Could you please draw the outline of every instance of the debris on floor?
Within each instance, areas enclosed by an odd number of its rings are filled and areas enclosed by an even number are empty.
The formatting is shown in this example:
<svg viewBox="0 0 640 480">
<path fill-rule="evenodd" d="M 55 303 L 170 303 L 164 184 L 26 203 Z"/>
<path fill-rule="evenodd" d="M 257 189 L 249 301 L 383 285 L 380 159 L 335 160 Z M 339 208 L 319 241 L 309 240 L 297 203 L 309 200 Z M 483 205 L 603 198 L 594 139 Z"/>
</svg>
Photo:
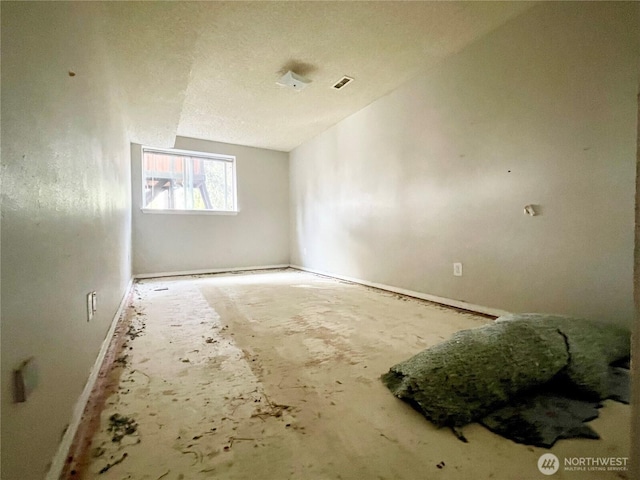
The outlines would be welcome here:
<svg viewBox="0 0 640 480">
<path fill-rule="evenodd" d="M 106 472 L 113 467 L 123 462 L 128 455 L 125 451 L 120 458 L 112 463 L 109 463 L 97 473 L 102 474 Z"/>
<path fill-rule="evenodd" d="M 128 355 L 122 355 L 114 360 L 114 364 L 121 365 L 119 366 L 126 367 L 127 363 Z"/>
<path fill-rule="evenodd" d="M 138 426 L 134 419 L 129 417 L 120 415 L 116 413 L 111 415 L 109 418 L 109 425 L 107 429 L 112 435 L 112 442 L 121 442 L 126 435 L 133 435 L 137 430 Z"/>
<path fill-rule="evenodd" d="M 137 281 L 133 301 L 117 331 L 113 351 L 104 370 L 110 381 L 97 395 L 104 399 L 84 417 L 93 423 L 83 449 L 73 453 L 65 480 L 223 480 L 257 478 L 268 480 L 321 478 L 414 480 L 416 472 L 441 472 L 450 478 L 519 478 L 525 460 L 535 474 L 539 451 L 527 450 L 475 424 L 464 431 L 473 447 L 469 449 L 446 431 L 415 422 L 416 412 L 389 394 L 378 380 L 379 374 L 404 358 L 463 330 L 494 322 L 488 318 L 452 310 L 418 300 L 407 301 L 380 291 L 296 271 L 235 275 L 205 275 L 167 279 L 152 279 Z M 615 455 L 626 454 L 629 408 L 614 404 L 596 422 L 603 439 L 598 447 L 582 446 L 581 455 L 596 455 L 603 448 Z M 557 456 L 570 452 L 571 442 L 561 442 L 552 450 Z M 612 476 L 596 478 L 585 473 L 584 480 L 617 479 Z"/>
<path fill-rule="evenodd" d="M 575 398 L 561 386 L 552 384 L 547 388 L 542 389 L 539 393 L 531 392 L 511 402 L 506 406 L 493 412 L 480 420 L 480 423 L 492 431 L 516 442 L 550 449 L 558 439 L 581 438 L 600 439 L 600 435 L 585 423 L 599 417 L 599 410 L 604 405 L 599 401 Z M 610 389 L 608 398 L 626 404 L 630 401 L 630 385 L 629 370 L 618 367 L 609 367 Z"/>
<path fill-rule="evenodd" d="M 146 326 L 144 322 L 140 322 L 135 324 L 132 322 L 129 326 L 129 327 L 126 333 L 130 340 L 137 338 L 143 334 L 144 328 Z"/>
<path fill-rule="evenodd" d="M 481 424 L 498 434 L 519 443 L 547 448 L 551 448 L 558 439 L 575 438 L 581 438 L 600 439 L 599 435 L 585 423 L 598 417 L 598 408 L 603 405 L 595 402 L 574 399 L 557 395 L 552 392 L 548 392 L 530 396 L 525 396 L 520 400 L 493 412 L 480 420 Z"/>
<path fill-rule="evenodd" d="M 493 431 L 518 442 L 549 448 L 559 438 L 581 437 L 598 438 L 597 434 L 582 423 L 597 417 L 600 400 L 610 398 L 628 401 L 628 380 L 622 368 L 611 368 L 611 363 L 630 357 L 630 337 L 628 331 L 620 327 L 567 317 L 537 314 L 521 314 L 501 317 L 493 324 L 456 333 L 451 339 L 421 352 L 410 359 L 392 367 L 381 379 L 394 395 L 408 402 L 436 425 L 452 427 L 458 438 L 466 440 L 459 427 L 478 420 Z M 538 393 L 542 387 L 562 386 L 561 392 Z"/>
</svg>

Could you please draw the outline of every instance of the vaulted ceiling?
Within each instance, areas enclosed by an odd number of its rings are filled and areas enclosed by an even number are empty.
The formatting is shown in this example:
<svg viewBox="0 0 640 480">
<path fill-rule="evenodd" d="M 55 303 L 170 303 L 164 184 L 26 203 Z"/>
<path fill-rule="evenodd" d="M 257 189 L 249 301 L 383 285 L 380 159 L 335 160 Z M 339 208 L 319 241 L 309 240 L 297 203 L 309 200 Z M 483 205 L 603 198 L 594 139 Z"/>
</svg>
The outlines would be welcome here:
<svg viewBox="0 0 640 480">
<path fill-rule="evenodd" d="M 290 2 L 108 2 L 102 25 L 113 68 L 113 79 L 127 109 L 133 141 L 158 146 L 172 146 L 176 135 L 288 151 L 396 88 L 420 71 L 431 68 L 533 5 L 525 2 L 321 2 L 294 1 Z M 300 92 L 275 84 L 279 77 L 289 69 L 308 78 L 312 83 Z M 331 88 L 344 74 L 356 79 L 340 91 Z"/>
</svg>

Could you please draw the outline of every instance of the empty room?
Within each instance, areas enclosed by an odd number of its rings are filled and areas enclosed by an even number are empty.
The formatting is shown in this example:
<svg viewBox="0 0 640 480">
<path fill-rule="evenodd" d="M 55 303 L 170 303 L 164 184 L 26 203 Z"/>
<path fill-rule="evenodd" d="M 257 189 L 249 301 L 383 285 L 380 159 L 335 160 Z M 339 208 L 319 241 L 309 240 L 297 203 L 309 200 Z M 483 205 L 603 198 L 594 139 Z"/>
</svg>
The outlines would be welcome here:
<svg viewBox="0 0 640 480">
<path fill-rule="evenodd" d="M 631 480 L 640 478 L 639 239 L 637 208 L 640 62 L 640 2 L 491 2 L 365 1 L 41 2 L 1 1 L 1 412 L 0 477 L 4 480 L 378 479 Z"/>
</svg>

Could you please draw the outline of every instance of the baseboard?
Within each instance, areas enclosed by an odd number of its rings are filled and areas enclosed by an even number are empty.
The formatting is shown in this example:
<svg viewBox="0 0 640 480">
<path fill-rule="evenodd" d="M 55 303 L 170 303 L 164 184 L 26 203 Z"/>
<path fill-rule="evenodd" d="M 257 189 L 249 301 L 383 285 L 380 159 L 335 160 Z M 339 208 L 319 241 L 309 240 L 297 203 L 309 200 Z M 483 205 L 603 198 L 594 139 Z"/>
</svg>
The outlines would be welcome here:
<svg viewBox="0 0 640 480">
<path fill-rule="evenodd" d="M 472 304 L 467 302 L 461 301 L 410 290 L 350 277 L 321 271 L 291 264 L 289 267 L 294 269 L 347 281 L 396 293 L 413 297 L 448 306 L 479 313 L 486 315 L 497 317 L 511 313 L 506 311 L 484 306 Z"/>
<path fill-rule="evenodd" d="M 104 339 L 100 350 L 84 388 L 74 408 L 70 423 L 63 436 L 45 479 L 46 480 L 58 480 L 63 470 L 66 460 L 82 418 L 85 408 L 95 384 L 102 364 L 119 320 L 127 304 L 134 282 L 133 276 L 129 281 L 119 306 L 113 318 L 109 329 Z"/>
<path fill-rule="evenodd" d="M 134 279 L 144 279 L 165 277 L 210 274 L 244 271 L 288 268 L 289 264 L 280 264 L 278 265 L 254 266 L 228 268 L 208 269 L 183 271 L 163 272 L 138 274 L 134 275 Z"/>
</svg>

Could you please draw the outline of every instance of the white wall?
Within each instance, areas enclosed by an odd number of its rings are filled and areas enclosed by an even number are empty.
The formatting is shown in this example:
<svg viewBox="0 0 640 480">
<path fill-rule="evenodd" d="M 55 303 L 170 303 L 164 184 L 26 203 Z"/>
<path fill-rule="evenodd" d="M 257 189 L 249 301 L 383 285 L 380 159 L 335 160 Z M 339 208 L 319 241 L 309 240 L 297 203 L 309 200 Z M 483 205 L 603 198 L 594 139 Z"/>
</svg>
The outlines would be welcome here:
<svg viewBox="0 0 640 480">
<path fill-rule="evenodd" d="M 121 119 L 120 110 L 108 83 L 108 70 L 93 14 L 102 10 L 100 5 L 84 2 L 2 3 L 2 242 L 1 271 L 2 319 L 1 327 L 2 439 L 1 479 L 6 480 L 34 480 L 44 478 L 48 463 L 53 456 L 131 276 L 130 241 L 130 193 L 129 146 Z M 33 355 L 39 370 L 39 385 L 25 404 L 12 403 L 12 369 Z M 93 290 L 98 292 L 99 308 L 94 320 L 87 324 L 85 294 Z"/>
<path fill-rule="evenodd" d="M 284 152 L 178 137 L 176 141 L 176 148 L 236 156 L 238 215 L 222 215 L 162 214 L 142 212 L 141 173 L 141 146 L 134 144 L 131 149 L 132 163 L 133 270 L 135 274 L 140 274 L 288 264 L 289 256 L 288 155 Z"/>
<path fill-rule="evenodd" d="M 636 96 L 638 88 L 639 4 L 560 2 L 538 5 L 451 58 L 291 152 L 291 229 L 292 263 L 316 269 L 509 311 L 550 311 L 631 323 L 633 316 L 632 286 L 636 125 Z M 522 214 L 525 204 L 540 204 L 541 215 L 533 218 Z M 463 262 L 464 276 L 453 277 L 452 262 Z"/>
</svg>

